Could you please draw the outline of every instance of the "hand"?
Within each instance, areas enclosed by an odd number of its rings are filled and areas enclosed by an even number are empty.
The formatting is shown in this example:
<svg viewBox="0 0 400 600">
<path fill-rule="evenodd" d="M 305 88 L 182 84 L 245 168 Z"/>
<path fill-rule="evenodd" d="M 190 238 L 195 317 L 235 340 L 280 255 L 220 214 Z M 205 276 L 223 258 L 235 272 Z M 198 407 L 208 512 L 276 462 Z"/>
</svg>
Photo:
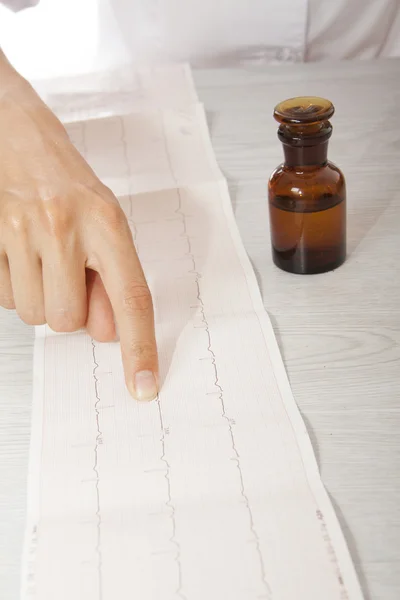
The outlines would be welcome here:
<svg viewBox="0 0 400 600">
<path fill-rule="evenodd" d="M 84 327 L 96 341 L 110 341 L 116 339 L 115 317 L 120 339 L 126 382 L 132 395 L 141 400 L 152 400 L 157 394 L 158 371 L 152 300 L 134 245 L 125 215 L 111 191 L 103 185 L 70 141 L 62 124 L 39 98 L 29 84 L 18 76 L 7 90 L 0 90 L 0 306 L 16 310 L 24 322 L 31 325 L 48 324 L 55 332 L 72 332 Z"/>
</svg>

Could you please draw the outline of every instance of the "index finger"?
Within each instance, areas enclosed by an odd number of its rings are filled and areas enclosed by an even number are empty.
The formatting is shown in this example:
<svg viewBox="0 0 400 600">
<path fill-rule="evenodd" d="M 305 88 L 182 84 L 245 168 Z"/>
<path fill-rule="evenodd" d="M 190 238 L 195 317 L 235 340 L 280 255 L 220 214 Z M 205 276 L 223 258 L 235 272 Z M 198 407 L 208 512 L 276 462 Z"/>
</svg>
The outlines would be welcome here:
<svg viewBox="0 0 400 600">
<path fill-rule="evenodd" d="M 119 333 L 126 384 L 131 394 L 138 400 L 149 401 L 155 399 L 158 393 L 158 361 L 155 334 L 153 302 L 134 244 L 128 224 L 121 210 L 120 223 L 115 232 L 113 227 L 99 244 L 101 251 L 96 247 L 96 253 L 99 263 L 98 269 L 113 309 Z"/>
</svg>

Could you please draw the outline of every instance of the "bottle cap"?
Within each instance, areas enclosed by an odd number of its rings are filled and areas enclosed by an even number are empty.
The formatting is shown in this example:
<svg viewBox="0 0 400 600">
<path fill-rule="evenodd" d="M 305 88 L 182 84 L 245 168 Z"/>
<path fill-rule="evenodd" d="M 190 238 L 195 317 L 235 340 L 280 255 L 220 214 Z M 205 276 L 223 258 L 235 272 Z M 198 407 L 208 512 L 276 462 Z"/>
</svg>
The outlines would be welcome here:
<svg viewBox="0 0 400 600">
<path fill-rule="evenodd" d="M 334 106 L 330 101 L 323 98 L 310 96 L 298 97 L 288 99 L 280 103 L 275 107 L 273 115 L 278 122 L 285 125 L 309 125 L 327 121 L 334 113 Z"/>
</svg>

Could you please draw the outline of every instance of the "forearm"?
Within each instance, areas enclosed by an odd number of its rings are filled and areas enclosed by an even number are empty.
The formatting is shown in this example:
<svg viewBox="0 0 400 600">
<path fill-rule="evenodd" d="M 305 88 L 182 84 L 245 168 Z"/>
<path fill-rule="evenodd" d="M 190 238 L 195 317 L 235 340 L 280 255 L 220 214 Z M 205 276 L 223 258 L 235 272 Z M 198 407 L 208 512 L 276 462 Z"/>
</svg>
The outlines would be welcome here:
<svg viewBox="0 0 400 600">
<path fill-rule="evenodd" d="M 8 60 L 5 54 L 0 47 L 0 108 L 5 109 L 18 106 L 20 109 L 32 112 L 45 109 L 48 110 L 45 105 L 29 82 L 21 75 L 15 69 Z"/>
</svg>

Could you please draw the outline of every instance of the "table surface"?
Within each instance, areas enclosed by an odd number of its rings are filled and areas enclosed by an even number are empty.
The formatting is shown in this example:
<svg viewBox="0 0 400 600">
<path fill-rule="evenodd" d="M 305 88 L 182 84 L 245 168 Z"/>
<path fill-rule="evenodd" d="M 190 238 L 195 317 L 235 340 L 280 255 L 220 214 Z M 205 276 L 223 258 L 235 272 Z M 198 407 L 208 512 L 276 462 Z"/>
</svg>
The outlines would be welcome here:
<svg viewBox="0 0 400 600">
<path fill-rule="evenodd" d="M 378 62 L 302 65 L 245 70 L 200 71 L 195 73 L 196 86 L 207 109 L 214 147 L 220 164 L 230 184 L 232 201 L 242 238 L 259 280 L 265 306 L 271 317 L 295 397 L 307 425 L 320 466 L 322 478 L 330 494 L 351 551 L 367 600 L 398 600 L 400 596 L 400 274 L 398 263 L 400 255 L 400 60 Z M 318 95 L 330 98 L 336 107 L 329 157 L 345 171 L 348 191 L 348 261 L 334 273 L 309 277 L 290 275 L 275 269 L 271 263 L 266 190 L 268 175 L 282 159 L 271 110 L 278 101 L 296 95 Z M 33 331 L 19 322 L 15 314 L 0 309 L 0 597 L 4 600 L 18 600 L 20 560 L 25 516 L 26 480 L 30 425 Z"/>
</svg>

